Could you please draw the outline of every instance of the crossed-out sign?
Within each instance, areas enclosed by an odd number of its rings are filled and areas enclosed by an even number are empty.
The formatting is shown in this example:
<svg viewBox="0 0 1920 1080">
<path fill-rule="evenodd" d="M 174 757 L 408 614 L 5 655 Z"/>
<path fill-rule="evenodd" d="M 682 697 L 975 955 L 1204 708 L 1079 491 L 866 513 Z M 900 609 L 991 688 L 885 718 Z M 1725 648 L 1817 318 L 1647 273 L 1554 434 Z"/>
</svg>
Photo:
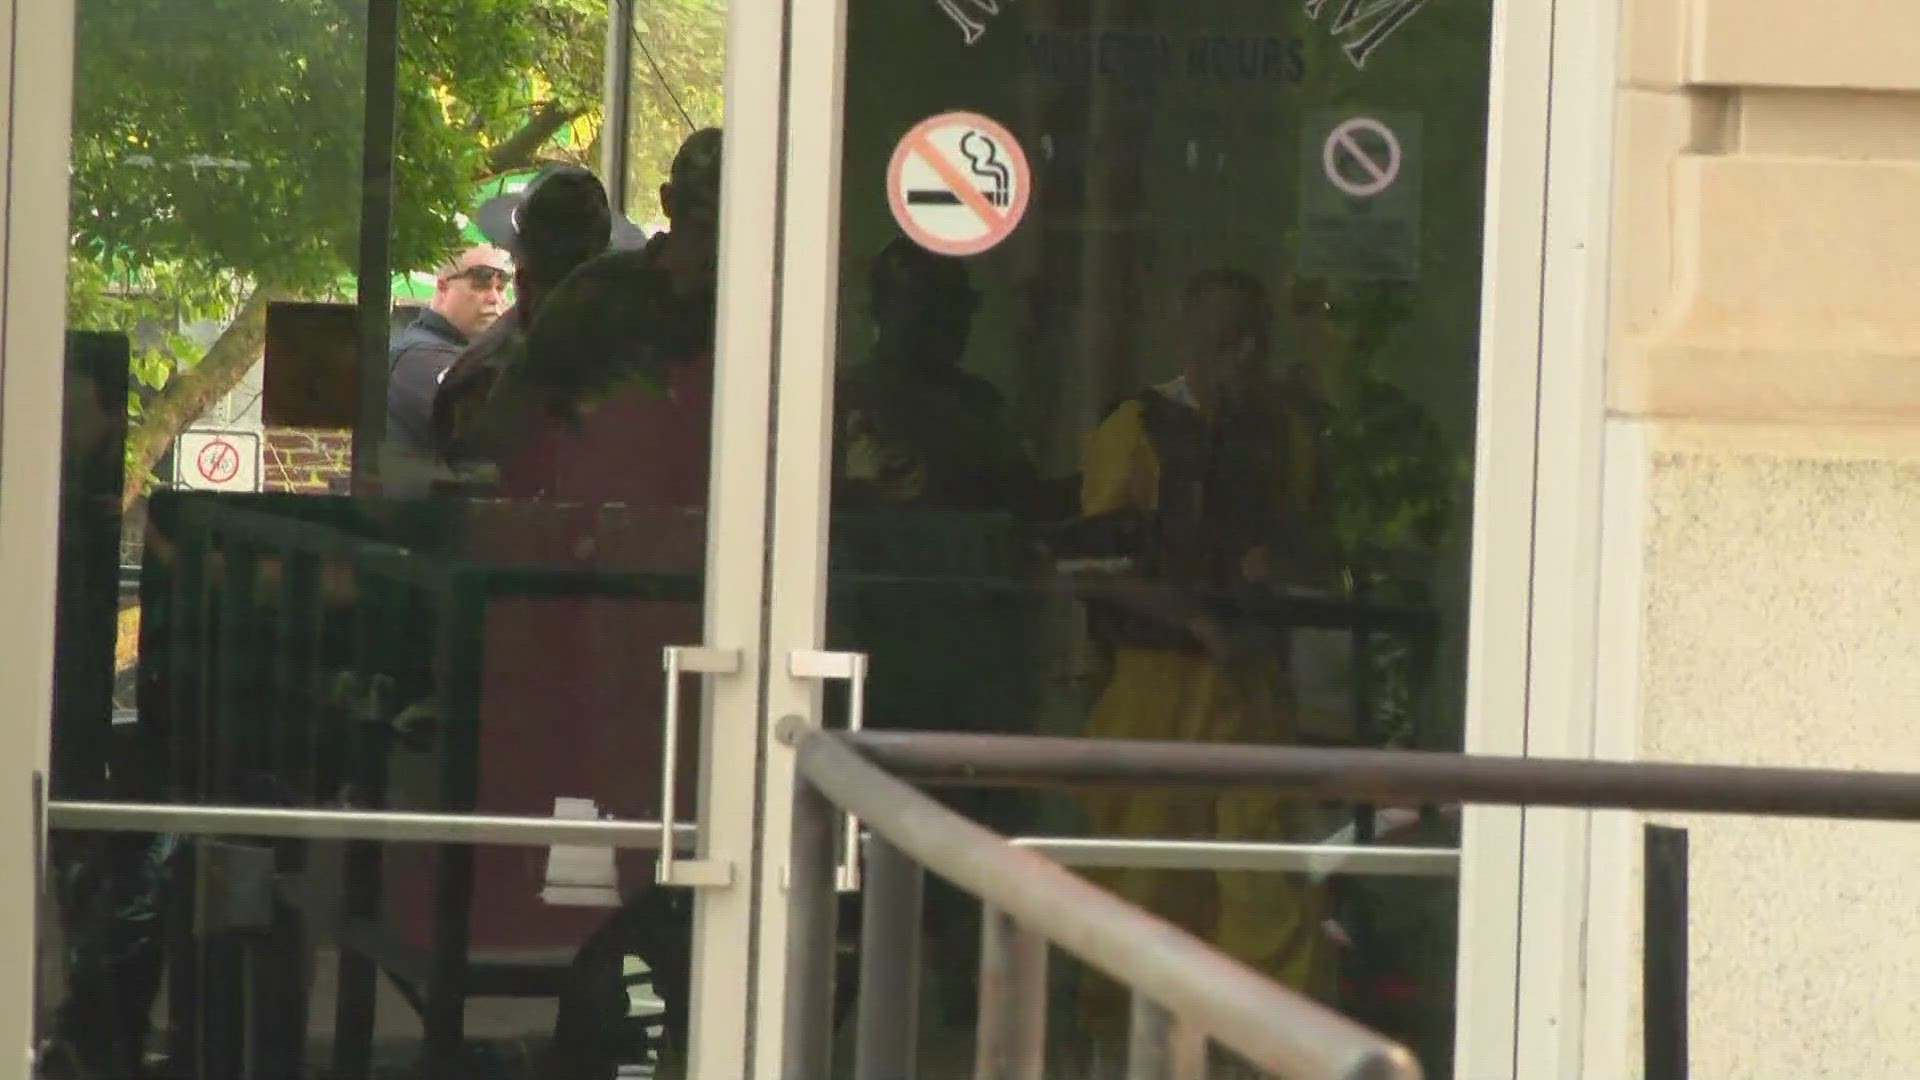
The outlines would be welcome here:
<svg viewBox="0 0 1920 1080">
<path fill-rule="evenodd" d="M 968 256 L 988 251 L 1009 237 L 1026 213 L 1032 186 L 1029 162 L 1018 143 L 1002 125 L 974 113 L 951 112 L 925 120 L 910 130 L 897 146 L 889 166 L 887 187 L 894 218 L 909 238 L 927 250 L 950 256 Z"/>
<path fill-rule="evenodd" d="M 1350 197 L 1366 199 L 1376 197 L 1391 188 L 1400 175 L 1403 162 L 1403 149 L 1400 139 L 1388 125 L 1370 117 L 1355 117 L 1338 124 L 1327 137 L 1322 149 L 1322 163 L 1327 179 L 1337 189 Z"/>
<path fill-rule="evenodd" d="M 196 455 L 195 467 L 201 480 L 207 484 L 217 486 L 229 483 L 237 477 L 241 464 L 240 449 L 233 443 L 223 438 L 216 437 L 205 444 Z"/>
<path fill-rule="evenodd" d="M 261 435 L 258 431 L 190 429 L 179 436 L 174 449 L 174 483 L 187 489 L 238 492 L 258 491 L 260 487 Z"/>
</svg>

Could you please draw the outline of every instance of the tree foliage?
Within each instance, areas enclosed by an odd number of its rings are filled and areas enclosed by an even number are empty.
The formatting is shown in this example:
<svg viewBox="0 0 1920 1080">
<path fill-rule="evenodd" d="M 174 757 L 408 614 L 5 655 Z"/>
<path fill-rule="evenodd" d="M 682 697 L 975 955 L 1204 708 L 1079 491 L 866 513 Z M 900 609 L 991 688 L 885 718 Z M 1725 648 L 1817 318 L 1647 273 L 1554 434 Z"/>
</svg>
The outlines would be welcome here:
<svg viewBox="0 0 1920 1080">
<path fill-rule="evenodd" d="M 722 123 L 722 83 L 725 42 L 725 7 L 714 0 L 655 0 L 636 9 L 635 16 L 630 111 L 628 214 L 643 218 L 658 213 L 657 188 L 667 177 L 672 158 L 684 136 L 694 129 Z"/>
<path fill-rule="evenodd" d="M 126 503 L 132 503 L 175 435 L 240 380 L 258 357 L 259 315 L 271 297 L 333 298 L 354 267 L 358 245 L 365 97 L 366 0 L 80 0 L 77 12 L 70 308 L 72 326 L 131 332 L 137 353 Z M 600 106 L 607 15 L 603 0 L 407 0 L 402 4 L 392 253 L 395 270 L 429 267 L 456 248 L 477 181 L 554 156 L 586 161 Z M 682 100 L 717 119 L 722 17 L 714 0 L 661 0 L 660 12 L 642 11 L 653 51 Z M 653 70 L 635 72 L 634 147 L 638 176 L 658 175 L 684 130 L 679 120 L 662 125 Z M 220 339 L 204 349 L 179 333 L 184 324 L 209 321 L 228 324 Z M 555 145 L 562 132 L 573 135 L 571 149 Z"/>
</svg>

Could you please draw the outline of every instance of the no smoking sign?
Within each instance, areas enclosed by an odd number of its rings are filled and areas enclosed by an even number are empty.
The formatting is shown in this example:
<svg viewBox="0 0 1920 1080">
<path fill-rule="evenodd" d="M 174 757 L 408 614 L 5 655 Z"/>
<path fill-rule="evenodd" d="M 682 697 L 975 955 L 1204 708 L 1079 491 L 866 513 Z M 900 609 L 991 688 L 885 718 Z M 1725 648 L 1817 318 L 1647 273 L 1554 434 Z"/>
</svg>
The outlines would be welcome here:
<svg viewBox="0 0 1920 1080">
<path fill-rule="evenodd" d="M 948 256 L 972 256 L 991 250 L 1009 237 L 1019 225 L 1029 204 L 1033 182 L 1031 166 L 1019 142 L 1008 129 L 993 120 L 975 113 L 953 112 L 932 117 L 914 126 L 899 143 L 890 161 L 887 178 L 888 199 L 897 224 L 912 241 L 929 251 Z"/>
<path fill-rule="evenodd" d="M 1390 189 L 1399 177 L 1403 163 L 1403 149 L 1400 139 L 1387 124 L 1369 117 L 1357 117 L 1343 122 L 1334 128 L 1323 144 L 1322 163 L 1327 180 L 1343 193 L 1354 198 L 1372 198 Z"/>
<path fill-rule="evenodd" d="M 194 490 L 252 492 L 260 490 L 260 434 L 252 431 L 194 430 L 183 433 L 176 444 L 174 456 L 174 478 L 176 486 Z"/>
<path fill-rule="evenodd" d="M 1296 254 L 1298 270 L 1308 276 L 1327 279 L 1411 281 L 1418 277 L 1421 269 L 1421 232 L 1423 127 L 1421 115 L 1401 110 L 1364 113 L 1314 112 L 1305 117 L 1300 149 L 1300 216 Z"/>
</svg>

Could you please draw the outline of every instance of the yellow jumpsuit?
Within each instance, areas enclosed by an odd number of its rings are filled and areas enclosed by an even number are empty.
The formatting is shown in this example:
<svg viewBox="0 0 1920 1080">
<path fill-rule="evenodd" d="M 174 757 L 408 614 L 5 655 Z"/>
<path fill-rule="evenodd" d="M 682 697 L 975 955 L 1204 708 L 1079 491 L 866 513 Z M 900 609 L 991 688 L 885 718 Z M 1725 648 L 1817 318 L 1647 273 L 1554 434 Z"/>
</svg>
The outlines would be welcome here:
<svg viewBox="0 0 1920 1080">
<path fill-rule="evenodd" d="M 1228 673 L 1210 656 L 1192 651 L 1121 645 L 1114 650 L 1111 678 L 1086 725 L 1090 737 L 1245 743 L 1288 743 L 1294 739 L 1294 710 L 1288 689 L 1285 656 L 1261 657 Z M 1330 950 L 1323 932 L 1323 891 L 1294 875 L 1237 871 L 1208 873 L 1146 869 L 1093 870 L 1089 876 L 1125 899 L 1174 922 L 1280 982 L 1323 998 L 1331 992 Z M 1254 791 L 1213 796 L 1151 792 L 1100 792 L 1085 797 L 1094 836 L 1302 841 L 1306 816 L 1298 805 Z M 1085 516 L 1157 508 L 1161 466 L 1145 425 L 1140 401 L 1123 403 L 1091 436 L 1086 454 L 1081 502 Z M 1090 1033 L 1102 1041 L 1125 1037 L 1126 1003 L 1112 983 L 1091 979 L 1082 1006 Z M 1285 441 L 1290 475 L 1273 478 L 1290 504 L 1305 505 L 1312 483 L 1311 439 L 1301 424 L 1274 435 Z"/>
</svg>

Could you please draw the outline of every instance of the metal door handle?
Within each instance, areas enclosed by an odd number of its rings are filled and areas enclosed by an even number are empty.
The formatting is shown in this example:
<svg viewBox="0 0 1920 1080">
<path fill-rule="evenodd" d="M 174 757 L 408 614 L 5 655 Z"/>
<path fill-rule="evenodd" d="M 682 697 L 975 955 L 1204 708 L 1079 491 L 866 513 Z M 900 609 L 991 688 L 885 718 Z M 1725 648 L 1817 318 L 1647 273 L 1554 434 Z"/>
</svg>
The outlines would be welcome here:
<svg viewBox="0 0 1920 1080">
<path fill-rule="evenodd" d="M 664 727 L 662 753 L 662 780 L 661 841 L 656 868 L 656 881 L 663 885 L 697 887 L 726 887 L 732 884 L 733 866 L 731 862 L 703 859 L 678 860 L 676 847 L 677 758 L 678 754 L 681 677 L 685 674 L 730 675 L 741 670 L 740 651 L 702 647 L 668 646 L 663 648 L 664 688 Z"/>
<path fill-rule="evenodd" d="M 797 650 L 790 654 L 789 672 L 794 677 L 823 681 L 843 680 L 849 683 L 849 706 L 846 730 L 856 732 L 863 729 L 868 656 L 863 653 L 814 650 Z M 836 888 L 842 892 L 857 892 L 860 888 L 860 830 L 858 820 L 851 814 L 846 814 L 842 862 L 836 873 Z"/>
</svg>

